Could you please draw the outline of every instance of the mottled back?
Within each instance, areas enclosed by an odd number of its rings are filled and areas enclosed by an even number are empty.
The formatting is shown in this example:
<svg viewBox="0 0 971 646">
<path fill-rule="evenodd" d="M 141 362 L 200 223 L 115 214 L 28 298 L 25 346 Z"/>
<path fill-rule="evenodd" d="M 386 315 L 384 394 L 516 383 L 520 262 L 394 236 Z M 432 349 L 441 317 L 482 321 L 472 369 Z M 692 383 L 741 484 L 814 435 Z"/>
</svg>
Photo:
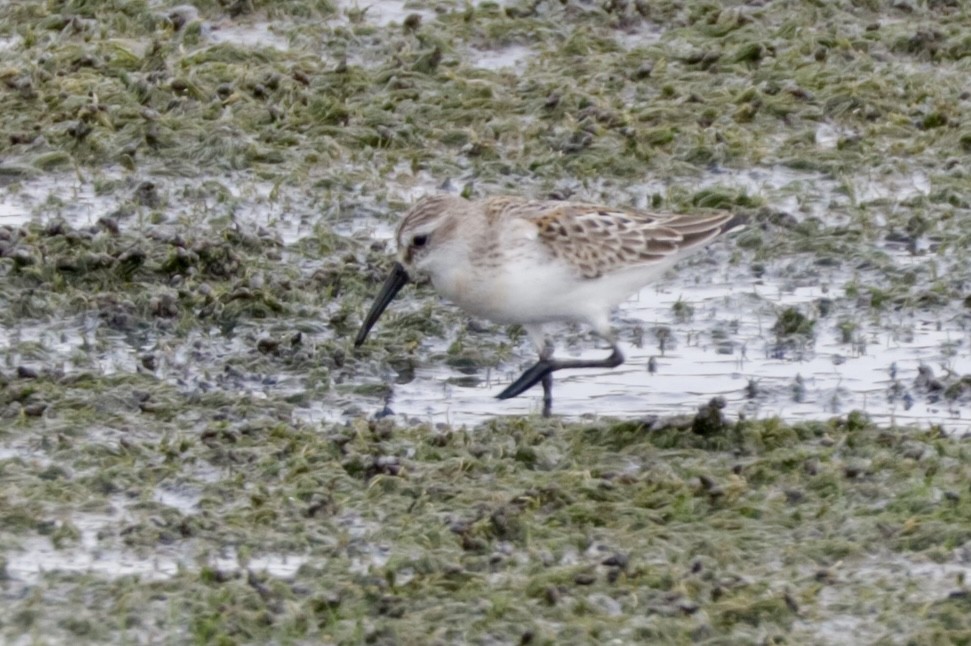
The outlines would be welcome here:
<svg viewBox="0 0 971 646">
<path fill-rule="evenodd" d="M 554 256 L 574 266 L 584 278 L 594 279 L 618 270 L 672 260 L 677 254 L 702 245 L 741 222 L 730 213 L 722 212 L 688 215 L 664 215 L 572 202 L 540 201 L 525 201 L 505 197 L 487 200 L 487 217 L 520 217 L 536 224 L 539 238 Z"/>
</svg>

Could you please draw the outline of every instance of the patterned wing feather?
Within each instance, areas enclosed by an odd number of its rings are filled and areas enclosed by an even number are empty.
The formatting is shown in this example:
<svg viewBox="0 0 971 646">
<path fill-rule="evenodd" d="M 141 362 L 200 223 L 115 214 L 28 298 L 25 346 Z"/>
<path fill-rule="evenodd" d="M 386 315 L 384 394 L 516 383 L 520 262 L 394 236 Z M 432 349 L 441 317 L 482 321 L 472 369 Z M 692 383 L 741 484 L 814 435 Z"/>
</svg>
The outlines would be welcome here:
<svg viewBox="0 0 971 646">
<path fill-rule="evenodd" d="M 520 213 L 536 224 L 540 238 L 555 256 L 564 260 L 576 267 L 583 277 L 592 279 L 620 269 L 659 263 L 673 258 L 679 253 L 704 244 L 735 224 L 730 213 L 720 212 L 695 215 L 659 215 L 631 210 L 623 210 L 593 205 L 551 202 L 543 204 L 548 208 L 536 209 L 537 203 L 533 203 L 533 213 Z"/>
</svg>

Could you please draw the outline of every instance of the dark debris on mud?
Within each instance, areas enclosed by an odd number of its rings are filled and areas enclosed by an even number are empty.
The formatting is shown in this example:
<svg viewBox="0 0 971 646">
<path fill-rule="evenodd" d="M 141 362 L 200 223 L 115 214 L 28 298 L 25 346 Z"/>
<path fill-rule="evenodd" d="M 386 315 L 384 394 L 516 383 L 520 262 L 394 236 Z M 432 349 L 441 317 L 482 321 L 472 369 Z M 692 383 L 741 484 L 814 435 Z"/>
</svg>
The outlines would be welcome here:
<svg viewBox="0 0 971 646">
<path fill-rule="evenodd" d="M 916 312 L 959 327 L 968 319 L 968 153 L 971 148 L 967 10 L 956 2 L 711 4 L 706 2 L 410 3 L 401 25 L 368 18 L 381 11 L 318 0 L 211 2 L 174 6 L 138 0 L 27 2 L 0 5 L 0 190 L 25 207 L 24 224 L 0 224 L 0 634 L 4 642 L 395 643 L 793 642 L 958 643 L 971 640 L 965 574 L 970 548 L 967 437 L 874 424 L 860 411 L 818 423 L 738 418 L 716 397 L 688 416 L 617 420 L 494 419 L 473 429 L 372 417 L 422 366 L 447 364 L 459 386 L 473 385 L 513 356 L 522 331 L 476 327 L 421 289 L 382 322 L 383 343 L 350 348 L 360 317 L 390 263 L 389 244 L 339 232 L 357 217 L 389 223 L 418 187 L 606 200 L 663 209 L 726 208 L 755 214 L 728 260 L 759 278 L 827 285 L 828 295 L 804 306 L 777 308 L 766 328 L 780 359 L 811 354 L 819 336 L 835 329 L 847 349 L 865 346 L 870 325 Z M 968 404 L 969 376 L 927 365 L 905 381 L 889 365 L 886 396 Z M 752 166 L 800 177 L 785 208 L 766 204 L 758 190 L 698 181 Z M 516 46 L 528 51 L 520 73 L 486 68 L 482 60 Z M 654 330 L 661 352 L 681 339 L 661 325 Z M 730 324 L 711 333 L 731 352 Z M 684 324 L 699 315 L 683 304 L 673 314 Z M 86 190 L 97 198 L 89 211 L 77 206 Z M 867 192 L 873 177 L 895 189 Z M 751 382 L 752 400 L 770 392 Z M 806 393 L 798 374 L 790 396 Z"/>
</svg>

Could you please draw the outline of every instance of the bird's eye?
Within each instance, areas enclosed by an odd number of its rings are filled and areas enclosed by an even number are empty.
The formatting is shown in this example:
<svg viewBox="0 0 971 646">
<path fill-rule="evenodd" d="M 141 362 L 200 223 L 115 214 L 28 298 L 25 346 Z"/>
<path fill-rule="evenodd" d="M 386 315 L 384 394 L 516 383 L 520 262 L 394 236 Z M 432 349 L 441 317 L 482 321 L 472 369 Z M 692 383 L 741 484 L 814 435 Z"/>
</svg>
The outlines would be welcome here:
<svg viewBox="0 0 971 646">
<path fill-rule="evenodd" d="M 423 247 L 427 243 L 429 235 L 416 235 L 412 241 L 412 246 L 418 248 Z"/>
</svg>

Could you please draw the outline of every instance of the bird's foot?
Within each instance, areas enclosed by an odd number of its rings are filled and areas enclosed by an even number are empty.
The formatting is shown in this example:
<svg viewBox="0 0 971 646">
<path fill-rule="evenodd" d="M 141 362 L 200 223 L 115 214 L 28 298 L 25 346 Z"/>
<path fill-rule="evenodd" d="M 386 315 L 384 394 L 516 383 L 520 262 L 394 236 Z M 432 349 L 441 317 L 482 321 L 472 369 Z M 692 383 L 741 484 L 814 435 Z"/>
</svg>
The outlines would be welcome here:
<svg viewBox="0 0 971 646">
<path fill-rule="evenodd" d="M 536 384 L 550 377 L 550 385 L 552 381 L 551 373 L 556 369 L 556 365 L 552 360 L 542 359 L 528 369 L 513 383 L 496 396 L 499 399 L 507 399 L 515 397 L 521 394 Z M 544 383 L 544 411 L 546 407 L 545 402 L 546 386 Z"/>
</svg>

